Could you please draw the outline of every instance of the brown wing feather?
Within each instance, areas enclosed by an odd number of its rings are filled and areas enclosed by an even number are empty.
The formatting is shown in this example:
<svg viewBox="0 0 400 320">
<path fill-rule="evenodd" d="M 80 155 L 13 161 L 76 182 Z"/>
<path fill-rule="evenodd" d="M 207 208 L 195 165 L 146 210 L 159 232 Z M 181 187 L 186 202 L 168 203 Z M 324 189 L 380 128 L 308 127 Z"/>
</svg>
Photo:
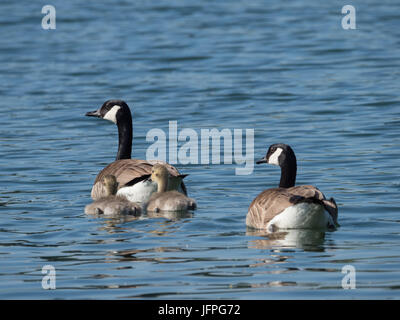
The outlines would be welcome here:
<svg viewBox="0 0 400 320">
<path fill-rule="evenodd" d="M 91 197 L 95 200 L 100 198 L 105 195 L 105 190 L 103 185 L 101 182 L 104 176 L 109 175 L 114 175 L 117 179 L 119 187 L 122 187 L 134 179 L 142 176 L 151 174 L 151 169 L 153 165 L 157 163 L 164 164 L 167 168 L 171 176 L 179 176 L 179 171 L 174 167 L 162 161 L 155 160 L 145 161 L 147 160 L 129 159 L 121 159 L 113 162 L 104 168 L 97 176 L 93 185 L 91 193 Z M 186 195 L 186 188 L 183 181 L 181 187 Z"/>
<path fill-rule="evenodd" d="M 324 194 L 317 188 L 311 185 L 300 185 L 302 186 L 297 186 L 289 188 L 287 190 L 290 194 L 307 198 L 314 198 L 320 200 L 324 200 L 325 198 Z"/>
<path fill-rule="evenodd" d="M 285 209 L 294 204 L 289 201 L 291 194 L 287 192 L 287 189 L 279 188 L 275 188 L 266 190 L 259 194 L 252 202 L 249 207 L 248 213 L 246 219 L 246 225 L 258 229 L 264 229 L 267 225 L 269 221 L 273 219 L 276 215 L 280 213 Z"/>
<path fill-rule="evenodd" d="M 334 222 L 338 224 L 337 220 L 338 218 L 338 207 L 333 197 L 327 200 L 324 194 L 317 188 L 313 186 L 309 185 L 304 185 L 300 186 L 296 186 L 288 189 L 288 191 L 294 195 L 306 198 L 300 201 L 306 201 L 309 199 L 319 200 L 320 202 L 332 217 Z"/>
<path fill-rule="evenodd" d="M 336 204 L 333 199 L 327 200 L 321 191 L 316 187 L 308 185 L 301 186 L 297 186 L 290 188 L 277 188 L 265 190 L 254 199 L 250 205 L 246 219 L 246 225 L 258 229 L 265 229 L 269 221 L 273 219 L 277 215 L 287 208 L 297 203 L 304 201 L 309 201 L 318 202 L 324 205 L 325 208 L 331 215 L 336 223 L 337 219 L 337 212 L 338 212 Z"/>
</svg>

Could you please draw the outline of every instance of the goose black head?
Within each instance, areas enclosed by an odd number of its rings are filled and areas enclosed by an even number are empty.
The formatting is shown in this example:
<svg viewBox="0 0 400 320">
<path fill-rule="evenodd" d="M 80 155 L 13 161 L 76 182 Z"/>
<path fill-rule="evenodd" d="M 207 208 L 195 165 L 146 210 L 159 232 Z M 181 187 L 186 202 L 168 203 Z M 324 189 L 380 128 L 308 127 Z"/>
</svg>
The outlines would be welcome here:
<svg viewBox="0 0 400 320">
<path fill-rule="evenodd" d="M 283 188 L 289 188 L 294 186 L 295 184 L 297 169 L 297 165 L 295 153 L 289 145 L 278 143 L 280 144 L 274 144 L 270 146 L 267 153 L 265 157 L 256 162 L 258 164 L 262 163 L 266 163 L 276 165 L 281 168 L 281 178 L 279 186 Z"/>
<path fill-rule="evenodd" d="M 274 165 L 281 166 L 285 163 L 289 161 L 291 162 L 296 160 L 294 152 L 290 146 L 285 144 L 279 143 L 278 144 L 274 144 L 270 146 L 267 152 L 265 157 L 256 162 L 257 164 L 266 163 L 272 164 Z"/>
<path fill-rule="evenodd" d="M 132 130 L 132 117 L 131 112 L 128 106 L 124 101 L 120 100 L 107 100 L 100 108 L 96 110 L 85 114 L 87 116 L 100 118 L 105 119 L 111 121 L 117 125 L 118 129 L 119 142 L 117 155 L 116 160 L 125 159 L 131 159 L 132 139 L 133 135 Z"/>
<path fill-rule="evenodd" d="M 96 117 L 108 120 L 118 124 L 124 121 L 132 121 L 131 114 L 130 110 L 126 102 L 116 99 L 111 100 L 107 100 L 100 108 L 96 110 L 91 112 L 87 112 L 85 115 L 87 116 Z"/>
</svg>

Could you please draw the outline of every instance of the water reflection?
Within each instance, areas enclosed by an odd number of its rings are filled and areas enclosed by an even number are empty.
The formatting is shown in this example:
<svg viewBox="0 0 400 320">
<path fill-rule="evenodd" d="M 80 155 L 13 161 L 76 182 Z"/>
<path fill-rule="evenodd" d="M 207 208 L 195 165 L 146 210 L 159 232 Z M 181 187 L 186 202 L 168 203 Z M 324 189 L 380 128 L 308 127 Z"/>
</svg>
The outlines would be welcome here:
<svg viewBox="0 0 400 320">
<path fill-rule="evenodd" d="M 250 240 L 248 246 L 250 248 L 262 249 L 280 247 L 298 248 L 307 251 L 324 251 L 325 232 L 320 230 L 306 229 L 287 229 L 282 231 L 271 233 L 261 230 L 251 230 L 249 227 L 246 232 L 246 235 L 250 236 L 254 236 L 261 237 L 261 239 Z"/>
<path fill-rule="evenodd" d="M 159 255 L 160 253 L 175 252 L 183 252 L 184 250 L 179 247 L 165 247 L 159 246 L 161 247 L 157 247 L 145 249 L 127 249 L 114 251 L 109 253 L 110 256 L 112 256 L 112 262 L 118 261 L 119 262 L 128 262 L 126 261 L 135 262 L 157 262 L 159 263 L 163 261 L 174 260 L 172 257 L 163 257 Z"/>
<path fill-rule="evenodd" d="M 147 213 L 147 217 L 152 218 L 165 218 L 172 221 L 176 221 L 185 218 L 191 218 L 193 217 L 193 213 L 188 211 L 181 211 L 175 212 L 171 211 L 169 212 L 149 212 Z"/>
<path fill-rule="evenodd" d="M 98 218 L 102 226 L 98 229 L 101 231 L 105 231 L 111 234 L 114 233 L 119 233 L 124 231 L 124 228 L 120 225 L 140 219 L 140 216 L 126 215 L 122 215 L 110 217 L 104 217 L 104 215 L 92 215 L 89 217 L 94 218 Z"/>
<path fill-rule="evenodd" d="M 164 256 L 163 253 L 175 252 L 178 253 L 188 250 L 184 247 L 162 245 L 156 238 L 150 242 L 147 240 L 144 246 L 142 239 L 149 239 L 148 237 L 164 237 L 168 237 L 179 231 L 182 224 L 190 222 L 192 220 L 182 220 L 192 216 L 191 214 L 174 213 L 169 213 L 167 216 L 163 215 L 152 215 L 151 217 L 144 215 L 139 217 L 129 216 L 124 216 L 109 218 L 104 218 L 96 220 L 102 225 L 98 228 L 101 231 L 114 235 L 103 242 L 110 244 L 116 242 L 124 244 L 122 249 L 105 250 L 104 262 L 108 263 L 143 262 L 158 263 L 171 261 L 176 262 L 176 258 L 169 256 Z M 136 239 L 131 245 L 127 244 Z"/>
<path fill-rule="evenodd" d="M 292 286 L 296 286 L 298 285 L 297 282 L 291 281 L 271 281 L 271 282 L 255 284 L 251 284 L 251 287 L 253 288 L 257 288 L 274 287 L 283 287 Z"/>
<path fill-rule="evenodd" d="M 133 221 L 154 219 L 155 220 L 159 219 L 161 221 L 158 225 L 163 225 L 167 226 L 182 219 L 193 218 L 193 212 L 183 211 L 179 212 L 158 212 L 160 213 L 152 212 L 148 212 L 147 214 L 143 214 L 139 216 L 131 215 L 124 215 L 124 214 L 109 216 L 105 216 L 101 214 L 94 215 L 90 215 L 90 217 L 95 218 L 100 218 L 101 223 L 105 225 L 99 229 L 104 230 L 110 233 L 120 232 L 124 229 L 122 225 Z M 159 234 L 161 231 L 154 230 L 148 232 L 155 233 Z M 169 233 L 168 229 L 160 233 Z"/>
</svg>

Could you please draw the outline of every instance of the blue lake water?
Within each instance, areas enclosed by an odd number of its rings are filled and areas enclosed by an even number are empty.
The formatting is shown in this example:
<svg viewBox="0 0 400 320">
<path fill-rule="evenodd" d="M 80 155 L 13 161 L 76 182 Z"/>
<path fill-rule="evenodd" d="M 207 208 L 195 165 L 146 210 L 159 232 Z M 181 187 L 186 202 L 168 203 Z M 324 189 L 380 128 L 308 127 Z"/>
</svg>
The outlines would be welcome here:
<svg viewBox="0 0 400 320">
<path fill-rule="evenodd" d="M 399 173 L 400 143 L 400 3 L 387 0 L 351 1 L 356 8 L 357 30 L 344 30 L 341 25 L 343 1 L 297 1 L 197 1 L 49 1 L 56 9 L 56 30 L 42 30 L 41 2 L 1 0 L 0 8 L 0 299 L 97 299 L 150 298 L 177 299 L 400 299 L 400 177 Z M 90 190 L 97 173 L 115 158 L 117 147 L 117 129 L 112 123 L 83 116 L 111 98 L 124 99 L 132 109 L 134 128 L 133 157 L 143 159 L 151 143 L 146 141 L 148 131 L 157 127 L 168 132 L 169 121 L 177 121 L 178 129 L 191 128 L 200 134 L 201 129 L 254 129 L 255 159 L 262 157 L 271 143 L 284 142 L 294 147 L 298 161 L 298 184 L 313 184 L 338 202 L 340 228 L 334 232 L 292 232 L 283 237 L 272 238 L 246 228 L 245 218 L 249 204 L 262 190 L 276 186 L 279 180 L 279 168 L 265 165 L 256 166 L 252 175 L 235 175 L 236 164 L 176 164 L 181 172 L 190 174 L 186 179 L 189 195 L 198 201 L 198 209 L 193 216 L 180 219 L 151 218 L 127 219 L 104 219 L 85 215 L 82 208 L 90 202 Z M 56 269 L 56 290 L 42 290 L 42 268 L 50 264 Z M 342 289 L 342 267 L 350 264 L 356 269 L 356 289 Z"/>
</svg>

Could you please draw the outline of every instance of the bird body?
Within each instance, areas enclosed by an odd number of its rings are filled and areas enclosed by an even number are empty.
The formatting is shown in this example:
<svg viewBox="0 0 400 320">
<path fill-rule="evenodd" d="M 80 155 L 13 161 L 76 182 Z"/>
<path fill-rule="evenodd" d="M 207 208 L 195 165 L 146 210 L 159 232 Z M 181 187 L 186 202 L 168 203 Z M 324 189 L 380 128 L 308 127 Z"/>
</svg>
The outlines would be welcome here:
<svg viewBox="0 0 400 320">
<path fill-rule="evenodd" d="M 192 210 L 196 209 L 196 203 L 194 199 L 190 198 L 183 194 L 174 190 L 168 191 L 168 180 L 169 173 L 165 165 L 160 164 L 156 164 L 152 169 L 151 180 L 157 182 L 157 192 L 152 194 L 146 207 L 147 211 L 155 212 L 166 211 L 183 211 Z M 182 176 L 181 180 L 182 179 L 186 176 Z"/>
<path fill-rule="evenodd" d="M 256 229 L 265 229 L 272 232 L 278 229 L 297 229 L 308 228 L 312 229 L 327 228 L 333 228 L 337 225 L 338 209 L 334 199 L 327 200 L 322 192 L 316 187 L 309 185 L 294 186 L 296 178 L 297 165 L 294 153 L 290 146 L 282 144 L 275 144 L 270 147 L 265 157 L 256 163 L 270 163 L 281 167 L 281 179 L 279 188 L 274 188 L 268 189 L 260 193 L 250 204 L 246 218 L 246 225 Z"/>
<path fill-rule="evenodd" d="M 85 214 L 103 214 L 107 216 L 117 215 L 121 214 L 126 215 L 139 215 L 141 212 L 141 208 L 139 204 L 130 201 L 123 196 L 115 195 L 118 187 L 118 183 L 114 175 L 108 175 L 102 178 L 101 183 L 105 191 L 105 196 L 101 197 L 85 207 Z"/>
<path fill-rule="evenodd" d="M 119 142 L 116 160 L 108 165 L 100 171 L 96 178 L 91 191 L 91 195 L 92 199 L 96 200 L 105 196 L 106 192 L 104 186 L 101 182 L 104 176 L 111 175 L 115 176 L 119 186 L 118 195 L 122 195 L 131 201 L 139 202 L 143 203 L 147 202 L 151 194 L 155 188 L 150 184 L 143 182 L 150 176 L 152 168 L 154 164 L 164 164 L 170 173 L 171 181 L 170 186 L 175 186 L 172 182 L 174 178 L 179 177 L 179 171 L 174 167 L 165 162 L 157 160 L 148 160 L 131 159 L 132 141 L 133 134 L 132 131 L 132 117 L 131 112 L 127 104 L 121 100 L 108 100 L 97 110 L 86 113 L 86 116 L 96 117 L 108 120 L 116 124 L 118 128 L 118 136 Z M 186 187 L 182 181 L 181 184 L 176 186 L 176 189 L 186 195 Z"/>
</svg>

